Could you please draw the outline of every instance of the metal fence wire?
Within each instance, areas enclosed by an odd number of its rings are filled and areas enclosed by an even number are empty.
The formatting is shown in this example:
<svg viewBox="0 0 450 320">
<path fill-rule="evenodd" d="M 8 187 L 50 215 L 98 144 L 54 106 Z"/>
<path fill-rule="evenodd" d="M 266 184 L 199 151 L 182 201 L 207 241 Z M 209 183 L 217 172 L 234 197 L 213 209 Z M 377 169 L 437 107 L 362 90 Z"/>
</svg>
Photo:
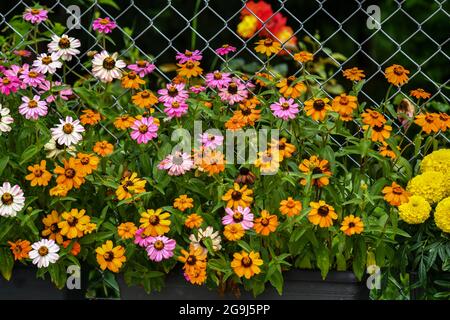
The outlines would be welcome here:
<svg viewBox="0 0 450 320">
<path fill-rule="evenodd" d="M 428 101 L 438 98 L 449 105 L 450 100 L 445 91 L 449 88 L 449 77 L 437 78 L 427 71 L 427 65 L 432 61 L 447 69 L 450 63 L 449 50 L 449 5 L 446 0 L 428 0 L 426 12 L 422 12 L 420 21 L 409 12 L 406 1 L 393 0 L 389 12 L 383 14 L 383 8 L 364 0 L 340 1 L 340 5 L 352 7 L 344 16 L 331 11 L 327 6 L 332 0 L 315 0 L 301 1 L 309 4 L 310 9 L 307 14 L 292 9 L 291 3 L 299 4 L 300 0 L 276 0 L 271 2 L 274 14 L 266 21 L 261 21 L 257 15 L 250 11 L 264 26 L 278 13 L 282 13 L 293 27 L 294 31 L 291 37 L 309 37 L 315 44 L 316 49 L 314 55 L 328 58 L 336 65 L 335 72 L 323 80 L 315 80 L 320 87 L 324 88 L 345 69 L 351 67 L 355 58 L 362 57 L 371 64 L 372 72 L 367 74 L 366 84 L 360 93 L 369 106 L 380 107 L 381 100 L 367 89 L 372 83 L 380 80 L 386 67 L 400 58 L 407 62 L 411 80 L 419 78 L 429 86 L 432 96 Z M 225 1 L 237 10 L 232 13 L 225 13 L 218 9 L 217 3 L 224 0 L 193 0 L 173 1 L 169 0 L 141 1 L 115 1 L 121 10 L 114 9 L 107 0 L 63 1 L 39 1 L 52 12 L 50 19 L 57 19 L 62 23 L 82 21 L 72 30 L 66 31 L 69 35 L 85 39 L 81 54 L 72 61 L 67 73 L 77 70 L 87 73 L 92 72 L 83 65 L 89 51 L 101 49 L 103 45 L 98 40 L 96 32 L 91 29 L 94 11 L 100 12 L 100 16 L 113 18 L 119 26 L 113 32 L 121 32 L 129 46 L 122 48 L 115 48 L 122 56 L 130 50 L 138 50 L 141 56 L 156 64 L 156 72 L 168 81 L 172 78 L 161 68 L 159 63 L 168 57 L 173 58 L 177 52 L 182 52 L 192 45 L 179 40 L 189 34 L 189 39 L 198 39 L 196 48 L 204 54 L 216 55 L 215 50 L 223 37 L 231 39 L 238 50 L 229 56 L 230 60 L 245 55 L 252 63 L 257 62 L 260 73 L 277 56 L 273 55 L 268 60 L 262 60 L 254 51 L 254 44 L 258 37 L 257 33 L 248 39 L 244 39 L 237 34 L 236 28 L 240 13 L 245 6 L 246 0 L 233 0 Z M 9 21 L 12 17 L 23 12 L 34 5 L 34 1 L 19 1 L 7 0 L 8 4 L 0 4 L 0 30 L 8 32 L 9 29 L 23 39 L 16 46 L 23 47 L 27 37 L 21 34 Z M 419 61 L 412 56 L 407 44 L 419 36 L 435 49 L 430 55 Z M 340 41 L 351 45 L 353 51 L 346 55 L 345 62 L 338 59 L 328 50 L 329 42 L 338 36 Z M 319 38 L 307 24 L 319 18 L 333 30 Z M 131 33 L 119 21 L 130 15 L 133 21 L 141 21 L 143 26 Z M 384 26 L 391 24 L 405 24 L 409 24 L 408 33 L 400 37 Z M 377 46 L 379 37 L 384 37 L 383 46 L 389 46 L 392 50 L 385 50 L 389 54 L 375 55 L 368 48 Z M 430 32 L 426 25 L 438 16 L 446 22 L 441 29 Z M 208 28 L 197 28 L 197 21 L 200 17 L 209 21 L 214 21 L 217 26 L 212 34 Z M 162 42 L 161 49 L 155 53 L 147 46 L 139 45 L 144 38 L 151 42 Z M 177 32 L 166 35 L 161 21 L 178 25 Z M 394 130 L 408 142 L 413 143 L 404 133 L 400 125 L 393 123 Z M 391 98 L 399 94 L 408 97 L 407 89 L 397 88 L 391 91 Z M 350 30 L 359 28 L 370 29 L 362 39 Z M 184 9 L 188 1 L 193 9 L 188 15 Z M 446 143 L 450 142 L 449 138 L 440 132 L 439 135 Z M 378 8 L 382 12 L 378 21 L 374 11 Z M 121 107 L 118 96 L 113 98 L 117 107 Z M 293 75 L 301 74 L 303 70 L 299 66 Z M 28 45 L 27 49 L 36 53 L 33 45 Z M 220 61 L 224 61 L 222 56 L 214 56 Z M 161 16 L 168 16 L 169 20 L 162 20 Z M 53 32 L 51 28 L 43 25 L 48 31 Z M 281 45 L 286 46 L 289 39 Z M 113 138 L 117 141 L 116 137 L 110 133 Z M 423 49 L 418 46 L 415 50 Z"/>
</svg>

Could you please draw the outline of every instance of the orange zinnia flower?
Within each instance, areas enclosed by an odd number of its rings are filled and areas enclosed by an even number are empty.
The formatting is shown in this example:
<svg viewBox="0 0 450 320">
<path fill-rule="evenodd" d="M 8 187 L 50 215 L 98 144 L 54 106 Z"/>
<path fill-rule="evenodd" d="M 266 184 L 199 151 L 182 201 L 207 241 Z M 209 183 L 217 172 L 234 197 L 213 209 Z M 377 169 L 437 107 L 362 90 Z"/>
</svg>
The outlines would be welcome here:
<svg viewBox="0 0 450 320">
<path fill-rule="evenodd" d="M 304 172 L 304 173 L 313 175 L 320 174 L 325 175 L 319 178 L 313 178 L 310 183 L 319 187 L 325 186 L 329 184 L 329 178 L 332 174 L 329 168 L 329 163 L 327 160 L 321 159 L 314 155 L 308 159 L 304 159 L 299 166 L 300 171 Z M 300 183 L 304 185 L 308 184 L 306 179 L 302 179 Z"/>
<path fill-rule="evenodd" d="M 246 123 L 242 117 L 238 115 L 239 116 L 234 116 L 229 119 L 225 124 L 225 126 L 228 130 L 232 130 L 233 131 L 241 129 L 244 127 L 245 127 Z"/>
<path fill-rule="evenodd" d="M 357 110 L 357 97 L 349 95 L 347 95 L 344 93 L 339 96 L 335 97 L 332 102 L 332 105 L 333 111 L 340 113 L 347 114 L 352 113 L 356 108 Z"/>
<path fill-rule="evenodd" d="M 106 141 L 100 141 L 96 142 L 93 148 L 93 151 L 99 155 L 104 157 L 112 153 L 113 153 L 114 147 L 111 143 L 109 143 Z"/>
<path fill-rule="evenodd" d="M 259 53 L 267 55 L 267 57 L 271 56 L 273 54 L 277 54 L 281 49 L 281 45 L 280 43 L 269 38 L 265 38 L 267 39 L 262 39 L 256 42 L 257 46 L 255 47 L 255 51 Z"/>
<path fill-rule="evenodd" d="M 12 252 L 14 256 L 14 260 L 20 260 L 29 258 L 29 253 L 32 249 L 31 247 L 31 243 L 27 240 L 18 240 L 14 242 L 7 241 L 10 246 L 10 249 Z"/>
<path fill-rule="evenodd" d="M 71 157 L 69 160 L 64 159 L 64 168 L 59 166 L 54 169 L 54 173 L 58 175 L 56 181 L 58 185 L 63 185 L 69 190 L 75 187 L 77 190 L 85 181 L 85 174 L 79 167 L 77 163 L 76 159 Z"/>
<path fill-rule="evenodd" d="M 288 143 L 286 138 L 284 137 L 283 137 L 279 140 L 272 139 L 271 143 L 268 144 L 270 148 L 273 152 L 278 149 L 278 158 L 280 162 L 284 160 L 286 158 L 290 158 L 295 151 L 296 151 L 296 147 L 292 144 Z"/>
<path fill-rule="evenodd" d="M 431 94 L 425 91 L 424 89 L 418 88 L 419 89 L 411 90 L 410 92 L 410 96 L 414 97 L 418 99 L 427 99 L 431 97 Z"/>
<path fill-rule="evenodd" d="M 194 207 L 193 203 L 193 199 L 188 197 L 185 193 L 174 200 L 173 207 L 178 209 L 183 212 L 187 209 L 192 208 Z"/>
<path fill-rule="evenodd" d="M 134 71 L 130 71 L 125 73 L 121 80 L 121 83 L 123 88 L 133 89 L 137 89 L 141 86 L 139 85 L 145 84 L 145 81 L 140 78 Z"/>
<path fill-rule="evenodd" d="M 149 90 L 144 90 L 139 92 L 132 96 L 132 102 L 136 105 L 142 108 L 148 108 L 158 102 L 158 98 Z"/>
<path fill-rule="evenodd" d="M 384 142 L 384 140 L 390 137 L 392 129 L 392 127 L 388 125 L 383 125 L 370 127 L 369 125 L 365 125 L 364 124 L 363 129 L 367 131 L 371 127 L 371 131 L 370 136 L 372 141 L 377 142 Z"/>
<path fill-rule="evenodd" d="M 80 122 L 84 125 L 94 125 L 98 123 L 101 119 L 101 117 L 100 113 L 90 109 L 89 109 L 81 111 L 83 113 L 80 117 Z"/>
<path fill-rule="evenodd" d="M 344 217 L 343 221 L 342 221 L 340 230 L 344 232 L 347 236 L 351 236 L 355 234 L 360 234 L 363 232 L 364 228 L 364 224 L 362 220 L 358 217 L 353 216 L 355 215 L 350 215 L 345 217 Z"/>
<path fill-rule="evenodd" d="M 199 67 L 200 63 L 199 61 L 192 61 L 190 60 L 183 64 L 176 64 L 180 67 L 177 71 L 179 76 L 182 76 L 187 78 L 196 77 L 202 74 L 203 69 Z"/>
<path fill-rule="evenodd" d="M 394 182 L 390 185 L 392 186 L 387 186 L 382 189 L 382 193 L 384 194 L 384 198 L 389 204 L 394 206 L 398 206 L 404 203 L 407 203 L 410 195 L 410 193 L 408 192 L 398 184 Z"/>
<path fill-rule="evenodd" d="M 304 104 L 304 109 L 306 113 L 306 115 L 311 116 L 313 120 L 319 121 L 323 121 L 325 119 L 327 111 L 328 111 L 332 109 L 330 105 L 328 104 L 329 100 L 328 98 L 312 98 L 314 99 L 307 100 Z"/>
<path fill-rule="evenodd" d="M 196 215 L 195 213 L 188 216 L 187 217 L 184 224 L 185 224 L 186 227 L 191 229 L 195 228 L 199 228 L 203 222 L 203 218 L 197 214 Z"/>
<path fill-rule="evenodd" d="M 77 256 L 80 252 L 81 251 L 81 247 L 79 243 L 76 241 L 74 241 L 70 252 L 73 256 Z M 63 242 L 63 247 L 66 248 L 70 246 L 73 240 L 67 240 Z"/>
<path fill-rule="evenodd" d="M 279 222 L 278 223 L 278 218 L 276 215 L 272 215 L 267 211 L 262 209 L 261 213 L 261 217 L 255 219 L 254 224 L 254 228 L 255 232 L 264 236 L 266 236 L 275 231 L 278 226 Z"/>
<path fill-rule="evenodd" d="M 52 177 L 51 173 L 46 170 L 46 162 L 47 161 L 43 160 L 39 163 L 41 164 L 36 164 L 27 168 L 31 173 L 26 176 L 25 175 L 25 179 L 31 181 L 31 186 L 47 186 Z"/>
<path fill-rule="evenodd" d="M 131 127 L 136 120 L 135 118 L 129 115 L 125 114 L 126 115 L 122 115 L 116 118 L 114 122 L 114 126 L 118 129 L 123 130 L 125 130 Z"/>
<path fill-rule="evenodd" d="M 200 166 L 202 170 L 208 172 L 209 176 L 223 172 L 225 169 L 225 163 L 224 156 L 221 152 L 214 150 L 208 150 L 202 157 L 199 166 Z"/>
<path fill-rule="evenodd" d="M 344 70 L 343 71 L 343 76 L 347 79 L 351 81 L 358 81 L 362 80 L 365 76 L 364 71 L 357 68 L 358 67 L 354 67 Z"/>
<path fill-rule="evenodd" d="M 85 175 L 89 175 L 90 174 L 95 170 L 96 170 L 99 162 L 99 158 L 91 154 L 78 153 L 77 156 L 78 169 L 84 173 Z"/>
<path fill-rule="evenodd" d="M 290 97 L 295 99 L 299 97 L 302 93 L 306 92 L 307 89 L 304 83 L 300 81 L 296 81 L 296 77 L 294 76 L 290 76 L 290 77 L 282 79 L 280 82 L 275 85 L 279 88 L 280 95 L 281 94 L 288 99 Z"/>
<path fill-rule="evenodd" d="M 397 64 L 393 64 L 393 65 L 385 69 L 385 76 L 389 83 L 390 83 L 396 86 L 400 86 L 408 82 L 409 78 L 408 79 L 408 74 L 411 72 L 402 66 Z"/>
<path fill-rule="evenodd" d="M 313 54 L 307 51 L 301 51 L 299 52 L 294 54 L 293 59 L 298 62 L 301 63 L 305 63 L 313 60 Z"/>
<path fill-rule="evenodd" d="M 226 194 L 222 196 L 222 200 L 227 202 L 227 207 L 231 207 L 236 210 L 238 206 L 245 207 L 250 207 L 250 206 L 253 201 L 253 190 L 249 189 L 248 189 L 247 185 L 240 187 L 238 183 L 234 183 L 233 188 L 228 190 Z"/>
<path fill-rule="evenodd" d="M 435 113 L 430 113 L 426 112 L 425 114 L 421 114 L 417 115 L 414 121 L 414 123 L 415 123 L 421 127 L 424 132 L 428 134 L 432 132 L 431 131 L 435 132 L 439 131 L 441 127 L 441 123 L 439 115 Z"/>
<path fill-rule="evenodd" d="M 439 118 L 441 127 L 441 131 L 444 132 L 449 128 L 450 128 L 450 116 L 448 114 L 441 112 L 439 114 Z"/>
<path fill-rule="evenodd" d="M 311 223 L 315 225 L 319 225 L 319 227 L 324 228 L 329 227 L 333 225 L 333 220 L 336 220 L 338 217 L 333 207 L 327 204 L 322 199 L 318 202 L 310 202 L 311 210 L 308 215 L 308 219 Z"/>
<path fill-rule="evenodd" d="M 290 216 L 289 217 L 297 215 L 301 212 L 302 208 L 302 205 L 300 201 L 295 200 L 291 197 L 287 197 L 289 198 L 280 202 L 280 206 L 279 211 L 284 215 Z"/>
<path fill-rule="evenodd" d="M 370 127 L 379 126 L 383 126 L 386 122 L 386 120 L 384 116 L 380 113 L 371 109 L 366 109 L 364 113 L 361 114 L 362 120 L 363 123 L 369 125 Z"/>
</svg>

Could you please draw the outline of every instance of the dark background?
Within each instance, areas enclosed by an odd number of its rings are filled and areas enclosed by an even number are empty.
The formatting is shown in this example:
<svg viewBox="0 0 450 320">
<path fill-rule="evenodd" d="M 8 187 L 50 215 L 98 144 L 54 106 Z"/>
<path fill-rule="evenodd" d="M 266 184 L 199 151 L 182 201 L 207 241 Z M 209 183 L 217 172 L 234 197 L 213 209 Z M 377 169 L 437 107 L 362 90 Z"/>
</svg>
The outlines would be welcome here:
<svg viewBox="0 0 450 320">
<path fill-rule="evenodd" d="M 438 88 L 431 83 L 427 77 L 439 84 L 447 83 L 449 76 L 450 34 L 449 21 L 450 6 L 448 1 L 415 0 L 399 1 L 344 1 L 288 0 L 284 1 L 268 0 L 275 12 L 282 7 L 280 12 L 288 18 L 288 23 L 295 31 L 300 30 L 296 35 L 301 42 L 305 36 L 319 34 L 322 45 L 347 57 L 354 56 L 343 63 L 343 68 L 357 66 L 365 70 L 368 75 L 376 74 L 365 87 L 365 92 L 376 100 L 383 99 L 387 86 L 381 71 L 390 64 L 397 63 L 401 64 L 411 71 L 410 77 L 420 69 L 425 75 L 418 73 L 403 90 L 406 93 L 417 87 L 421 87 L 440 97 Z M 40 1 L 39 3 L 53 8 L 53 12 L 49 16 L 52 21 L 58 21 L 64 25 L 68 16 L 60 4 L 67 6 L 74 4 L 80 6 L 82 12 L 86 12 L 81 19 L 82 26 L 89 30 L 96 11 L 103 17 L 108 16 L 113 17 L 121 28 L 127 27 L 134 30 L 131 36 L 137 47 L 150 56 L 159 56 L 156 61 L 157 65 L 174 62 L 175 49 L 170 48 L 170 44 L 180 51 L 191 47 L 192 32 L 183 16 L 189 21 L 194 15 L 196 0 L 172 0 L 169 8 L 167 0 L 137 0 L 133 1 L 115 0 L 120 10 L 109 4 L 111 0 L 63 0 L 59 1 Z M 202 36 L 197 36 L 196 48 L 203 49 L 209 46 L 214 49 L 227 42 L 241 49 L 244 41 L 234 34 L 239 20 L 239 14 L 244 2 L 239 0 L 209 0 L 207 8 L 204 0 L 200 0 L 197 31 Z M 360 5 L 364 10 L 371 4 L 380 5 L 382 21 L 388 18 L 382 25 L 383 32 L 366 28 L 367 15 L 359 9 Z M 92 49 L 98 49 L 95 38 L 85 30 L 70 30 L 69 34 L 80 39 L 82 43 L 82 52 Z M 108 45 L 109 51 L 119 50 L 126 46 L 122 32 L 116 28 L 111 35 L 117 46 Z M 8 21 L 15 14 L 21 14 L 25 8 L 24 2 L 31 7 L 34 1 L 21 1 L 17 8 L 4 17 Z M 17 2 L 12 0 L 1 0 L 0 11 L 4 16 Z M 206 49 L 203 64 L 206 70 L 215 57 L 212 50 Z M 249 62 L 256 60 L 247 49 L 237 55 Z M 448 95 L 448 89 L 443 88 L 439 101 L 443 100 L 443 95 Z M 274 63 L 288 61 L 288 59 L 277 57 Z M 0 28 L 4 30 L 5 24 L 2 18 Z M 291 63 L 289 73 L 296 72 Z M 249 48 L 253 49 L 254 38 L 249 44 Z M 322 50 L 317 56 L 327 57 Z M 394 14 L 398 7 L 402 9 Z M 334 17 L 334 21 L 325 11 Z M 402 45 L 397 46 L 392 40 Z M 309 18 L 314 12 L 314 18 Z M 356 41 L 350 40 L 349 35 Z M 85 62 L 86 57 L 80 59 Z"/>
</svg>

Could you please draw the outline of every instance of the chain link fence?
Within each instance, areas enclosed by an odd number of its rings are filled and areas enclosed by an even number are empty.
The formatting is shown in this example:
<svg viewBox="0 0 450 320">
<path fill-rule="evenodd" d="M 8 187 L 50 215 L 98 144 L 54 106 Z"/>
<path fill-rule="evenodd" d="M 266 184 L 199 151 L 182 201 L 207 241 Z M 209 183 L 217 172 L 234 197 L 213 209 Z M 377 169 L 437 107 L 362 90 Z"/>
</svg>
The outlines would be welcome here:
<svg viewBox="0 0 450 320">
<path fill-rule="evenodd" d="M 448 24 L 450 16 L 447 0 L 421 1 L 426 9 L 420 11 L 420 18 L 412 15 L 407 1 L 391 1 L 388 9 L 365 0 L 351 1 L 340 1 L 312 0 L 305 1 L 291 0 L 271 1 L 274 14 L 266 21 L 262 21 L 254 14 L 261 23 L 268 24 L 277 13 L 283 13 L 295 30 L 291 37 L 303 38 L 308 37 L 316 48 L 313 54 L 331 60 L 335 66 L 334 72 L 330 73 L 327 79 L 314 81 L 322 88 L 341 75 L 343 69 L 357 66 L 363 69 L 368 68 L 366 83 L 360 94 L 370 107 L 379 108 L 382 100 L 371 88 L 384 77 L 383 72 L 387 66 L 401 59 L 410 71 L 410 82 L 417 78 L 422 83 L 426 83 L 432 95 L 428 101 L 439 100 L 449 105 L 449 73 L 444 71 L 437 76 L 428 72 L 428 65 L 435 65 L 448 70 L 450 49 Z M 254 52 L 254 44 L 258 37 L 257 33 L 248 39 L 242 39 L 236 32 L 237 23 L 246 1 L 196 0 L 175 1 L 167 0 L 143 1 L 117 1 L 118 7 L 105 0 L 74 1 L 40 1 L 51 11 L 50 19 L 73 28 L 66 33 L 82 40 L 82 52 L 71 64 L 67 72 L 91 73 L 82 63 L 89 59 L 87 55 L 89 51 L 103 48 L 91 26 L 95 12 L 114 19 L 119 26 L 113 32 L 122 34 L 124 47 L 107 45 L 109 51 L 118 51 L 124 56 L 130 50 L 138 50 L 141 57 L 155 62 L 160 78 L 170 81 L 172 77 L 160 64 L 174 58 L 175 54 L 191 47 L 200 50 L 213 61 L 225 62 L 224 58 L 215 55 L 215 49 L 222 44 L 229 43 L 237 47 L 237 51 L 231 54 L 230 60 L 245 57 L 247 63 L 258 63 L 258 71 L 263 71 L 277 56 L 263 60 Z M 11 18 L 35 4 L 31 1 L 8 1 L 0 5 L 0 29 L 6 32 L 10 30 L 23 39 L 17 43 L 17 48 L 22 48 L 30 34 L 23 34 L 10 23 Z M 328 48 L 332 44 L 337 45 L 335 40 L 349 48 L 345 54 L 345 60 L 337 59 Z M 418 59 L 411 52 L 419 52 L 429 45 L 434 50 L 429 54 Z M 390 92 L 392 98 L 399 94 L 407 98 L 410 92 L 405 88 L 397 88 Z M 404 129 L 394 121 L 394 130 L 408 142 L 413 143 L 404 133 Z M 430 29 L 433 20 L 438 19 L 444 22 L 440 29 Z M 401 34 L 395 32 L 396 26 L 406 26 L 408 31 Z M 300 75 L 304 70 L 298 66 L 290 75 Z M 113 97 L 117 107 L 122 108 L 118 97 Z M 444 134 L 438 133 L 447 144 L 450 140 Z M 321 28 L 316 29 L 317 24 L 326 27 L 326 32 L 321 33 Z M 27 45 L 27 49 L 36 53 L 34 45 Z M 355 65 L 355 61 L 362 61 L 369 66 Z M 422 45 L 412 48 L 408 45 L 412 42 Z M 53 32 L 51 28 L 44 25 L 47 30 Z M 336 144 L 342 146 L 341 142 L 334 140 Z M 167 26 L 171 27 L 170 32 L 166 32 Z M 359 165 L 357 161 L 350 157 L 355 164 Z M 118 141 L 114 134 L 110 133 L 113 138 Z M 347 9 L 340 13 L 343 6 Z M 391 120 L 390 114 L 384 115 Z"/>
</svg>

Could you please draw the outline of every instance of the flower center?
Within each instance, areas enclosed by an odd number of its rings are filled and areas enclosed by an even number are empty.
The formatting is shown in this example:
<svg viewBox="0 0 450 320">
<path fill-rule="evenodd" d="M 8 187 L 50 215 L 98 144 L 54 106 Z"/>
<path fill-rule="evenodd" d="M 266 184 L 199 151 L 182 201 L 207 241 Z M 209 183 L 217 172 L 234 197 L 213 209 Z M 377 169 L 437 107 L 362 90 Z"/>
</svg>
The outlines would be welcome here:
<svg viewBox="0 0 450 320">
<path fill-rule="evenodd" d="M 190 57 L 192 57 L 193 53 L 191 51 L 187 50 L 185 52 L 185 56 Z"/>
<path fill-rule="evenodd" d="M 88 157 L 84 157 L 79 161 L 84 165 L 88 165 L 90 161 L 90 158 Z"/>
<path fill-rule="evenodd" d="M 148 126 L 143 124 L 139 126 L 138 131 L 142 134 L 143 134 L 147 133 L 148 129 Z"/>
<path fill-rule="evenodd" d="M 36 78 L 38 75 L 38 73 L 34 71 L 30 71 L 28 74 L 29 77 L 32 78 Z"/>
<path fill-rule="evenodd" d="M 5 205 L 9 205 L 13 204 L 13 196 L 9 193 L 4 193 L 1 198 L 2 203 Z"/>
<path fill-rule="evenodd" d="M 39 248 L 38 251 L 39 255 L 42 256 L 42 257 L 47 255 L 49 251 L 47 247 L 43 246 Z"/>
<path fill-rule="evenodd" d="M 324 109 L 325 108 L 325 104 L 323 100 L 319 99 L 314 101 L 313 106 L 315 110 L 320 111 Z"/>
<path fill-rule="evenodd" d="M 266 218 L 262 218 L 260 223 L 262 224 L 260 225 L 267 226 L 269 225 L 269 220 Z"/>
<path fill-rule="evenodd" d="M 109 19 L 104 18 L 100 20 L 99 19 L 99 23 L 102 25 L 108 25 L 110 23 Z"/>
<path fill-rule="evenodd" d="M 34 8 L 30 10 L 31 14 L 36 15 L 40 14 L 41 10 L 40 9 L 36 9 Z"/>
<path fill-rule="evenodd" d="M 345 105 L 347 105 L 349 102 L 349 100 L 347 96 L 341 96 L 340 101 L 339 100 L 340 104 Z"/>
<path fill-rule="evenodd" d="M 39 178 L 40 177 L 43 175 L 43 171 L 40 169 L 35 169 L 33 173 L 35 177 Z"/>
<path fill-rule="evenodd" d="M 250 171 L 248 168 L 243 167 L 243 168 L 240 169 L 239 172 L 241 175 L 248 175 Z"/>
<path fill-rule="evenodd" d="M 287 85 L 290 86 L 291 86 L 291 84 L 297 79 L 293 76 L 291 76 L 287 78 Z"/>
<path fill-rule="evenodd" d="M 401 187 L 394 187 L 393 189 L 393 193 L 399 195 L 403 194 L 403 191 Z"/>
<path fill-rule="evenodd" d="M 172 108 L 177 109 L 181 106 L 180 105 L 179 102 L 175 101 L 173 102 L 172 103 Z"/>
<path fill-rule="evenodd" d="M 374 131 L 379 132 L 383 131 L 384 126 L 374 126 L 373 129 Z"/>
<path fill-rule="evenodd" d="M 192 61 L 188 61 L 185 66 L 186 66 L 187 69 L 193 69 L 195 65 L 194 64 Z"/>
<path fill-rule="evenodd" d="M 228 88 L 228 92 L 231 94 L 236 94 L 237 92 L 238 87 L 236 83 L 233 82 L 229 84 Z"/>
<path fill-rule="evenodd" d="M 197 260 L 195 256 L 194 255 L 190 255 L 186 260 L 186 263 L 190 265 L 195 265 Z"/>
<path fill-rule="evenodd" d="M 160 220 L 160 218 L 158 216 L 154 215 L 153 215 L 149 217 L 149 223 L 154 226 L 159 224 Z"/>
<path fill-rule="evenodd" d="M 288 110 L 290 106 L 289 107 L 289 103 L 285 102 L 281 104 L 282 109 L 284 110 Z"/>
<path fill-rule="evenodd" d="M 215 80 L 219 80 L 222 79 L 222 74 L 219 72 L 214 72 L 214 78 Z"/>
<path fill-rule="evenodd" d="M 111 57 L 106 57 L 103 62 L 103 68 L 107 69 L 108 70 L 112 70 L 115 66 L 115 60 Z"/>
<path fill-rule="evenodd" d="M 323 217 L 327 217 L 329 212 L 329 208 L 326 206 L 320 206 L 318 210 L 318 214 Z"/>
<path fill-rule="evenodd" d="M 76 174 L 76 172 L 73 168 L 69 168 L 65 170 L 65 177 L 69 178 L 70 179 L 74 178 Z"/>
<path fill-rule="evenodd" d="M 273 43 L 273 40 L 271 39 L 265 39 L 264 44 L 266 47 L 271 47 Z"/>
<path fill-rule="evenodd" d="M 38 104 L 37 103 L 35 100 L 30 100 L 28 104 L 28 107 L 32 109 L 37 107 Z"/>
<path fill-rule="evenodd" d="M 237 212 L 236 211 L 233 215 L 233 219 L 235 222 L 239 222 L 243 221 L 244 218 L 242 214 L 243 213 Z"/>
<path fill-rule="evenodd" d="M 241 262 L 243 267 L 246 267 L 247 268 L 251 266 L 252 264 L 252 259 L 249 257 L 246 257 L 242 258 Z"/>
<path fill-rule="evenodd" d="M 184 160 L 182 156 L 174 156 L 173 161 L 174 164 L 179 166 L 183 164 Z"/>
<path fill-rule="evenodd" d="M 402 67 L 395 67 L 394 69 L 394 73 L 399 76 L 403 75 L 404 71 Z"/>
<path fill-rule="evenodd" d="M 162 242 L 164 241 L 158 240 L 154 243 L 154 248 L 157 250 L 162 250 L 164 247 L 164 243 Z"/>
<path fill-rule="evenodd" d="M 355 226 L 354 222 L 350 222 L 348 225 L 349 228 L 354 228 Z"/>
<path fill-rule="evenodd" d="M 130 71 L 132 72 L 129 72 L 127 76 L 128 76 L 128 78 L 132 80 L 136 79 L 137 76 L 135 72 L 134 71 Z"/>
<path fill-rule="evenodd" d="M 168 90 L 168 92 L 169 96 L 174 97 L 178 95 L 178 91 L 175 87 L 171 86 Z"/>
<path fill-rule="evenodd" d="M 78 223 L 78 219 L 76 217 L 70 216 L 69 218 L 68 216 L 67 223 L 68 223 L 70 227 L 75 227 Z"/>
<path fill-rule="evenodd" d="M 434 121 L 434 116 L 432 115 L 428 115 L 425 117 L 425 121 L 428 123 L 433 123 Z"/>
<path fill-rule="evenodd" d="M 52 58 L 47 56 L 42 58 L 42 63 L 46 65 L 48 65 L 52 62 Z"/>
<path fill-rule="evenodd" d="M 10 82 L 10 80 L 6 77 L 5 76 L 2 80 L 2 82 L 4 85 L 8 85 Z"/>
<path fill-rule="evenodd" d="M 286 205 L 287 207 L 291 209 L 295 207 L 295 202 L 291 200 L 289 200 Z"/>
<path fill-rule="evenodd" d="M 315 167 L 312 171 L 313 174 L 322 174 L 322 170 L 318 167 Z"/>
<path fill-rule="evenodd" d="M 72 124 L 68 123 L 66 123 L 63 127 L 63 132 L 66 134 L 71 134 L 74 130 L 74 126 Z"/>
<path fill-rule="evenodd" d="M 241 192 L 237 191 L 233 191 L 231 197 L 232 195 L 232 199 L 235 201 L 237 201 L 241 200 L 242 196 Z"/>
<path fill-rule="evenodd" d="M 55 223 L 51 224 L 49 228 L 52 233 L 58 233 L 60 229 L 58 226 L 58 223 Z"/>
<path fill-rule="evenodd" d="M 145 92 L 144 90 L 141 94 L 141 97 L 145 99 L 148 98 L 149 98 L 150 94 L 146 89 Z"/>
<path fill-rule="evenodd" d="M 114 257 L 114 253 L 111 251 L 107 252 L 103 255 L 103 257 L 105 260 L 105 261 L 109 262 L 113 261 Z"/>
<path fill-rule="evenodd" d="M 22 252 L 22 248 L 18 245 L 16 245 L 13 250 L 14 253 L 16 254 L 20 254 Z"/>
<path fill-rule="evenodd" d="M 138 60 L 136 63 L 139 68 L 143 68 L 146 67 L 147 63 L 146 61 L 142 60 Z"/>
<path fill-rule="evenodd" d="M 64 37 L 59 40 L 58 45 L 61 49 L 65 49 L 70 47 L 70 43 L 69 39 Z"/>
</svg>

